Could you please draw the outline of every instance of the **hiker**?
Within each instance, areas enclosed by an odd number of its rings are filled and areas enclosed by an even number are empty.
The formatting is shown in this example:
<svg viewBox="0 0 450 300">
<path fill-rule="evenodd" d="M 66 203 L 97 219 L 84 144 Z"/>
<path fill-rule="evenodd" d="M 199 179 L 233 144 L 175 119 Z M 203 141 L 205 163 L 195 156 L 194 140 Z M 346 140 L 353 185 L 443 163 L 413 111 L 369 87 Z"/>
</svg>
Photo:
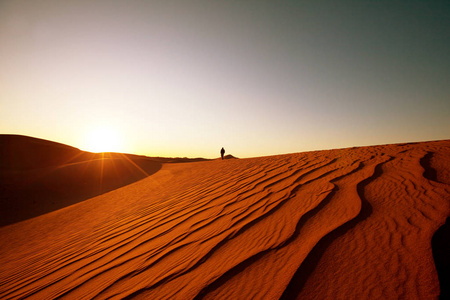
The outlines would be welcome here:
<svg viewBox="0 0 450 300">
<path fill-rule="evenodd" d="M 225 150 L 222 146 L 221 152 L 220 150 L 222 160 L 223 160 L 225 152 Z"/>
</svg>

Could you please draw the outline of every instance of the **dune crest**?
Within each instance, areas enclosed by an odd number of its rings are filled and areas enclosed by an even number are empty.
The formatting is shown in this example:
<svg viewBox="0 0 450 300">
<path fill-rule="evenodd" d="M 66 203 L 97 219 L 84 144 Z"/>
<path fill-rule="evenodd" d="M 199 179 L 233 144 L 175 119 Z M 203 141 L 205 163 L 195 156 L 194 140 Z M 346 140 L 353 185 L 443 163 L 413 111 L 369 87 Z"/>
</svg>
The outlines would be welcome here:
<svg viewBox="0 0 450 300">
<path fill-rule="evenodd" d="M 41 139 L 17 135 L 0 135 L 0 227 L 44 214 L 88 199 L 140 180 L 156 172 L 162 167 L 162 163 L 200 161 L 205 159 L 172 158 L 150 157 L 118 153 L 96 153 L 86 152 L 67 145 Z"/>
<path fill-rule="evenodd" d="M 0 297 L 15 299 L 29 297 L 33 299 L 74 298 L 210 299 L 347 298 L 438 298 L 439 282 L 431 251 L 431 237 L 450 214 L 448 171 L 450 152 L 450 141 L 364 147 L 311 152 L 246 159 L 217 160 L 184 164 L 163 164 L 161 170 L 142 180 L 108 193 L 38 217 L 0 228 Z"/>
</svg>

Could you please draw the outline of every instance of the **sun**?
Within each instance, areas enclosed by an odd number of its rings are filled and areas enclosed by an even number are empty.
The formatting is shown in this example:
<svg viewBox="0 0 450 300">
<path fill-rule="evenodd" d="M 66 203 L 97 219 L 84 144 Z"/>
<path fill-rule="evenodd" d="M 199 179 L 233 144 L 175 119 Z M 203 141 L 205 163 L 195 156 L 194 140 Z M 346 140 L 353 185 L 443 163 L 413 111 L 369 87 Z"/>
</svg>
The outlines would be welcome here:
<svg viewBox="0 0 450 300">
<path fill-rule="evenodd" d="M 117 132 L 109 128 L 105 127 L 100 127 L 90 130 L 88 135 L 87 140 L 86 150 L 92 152 L 120 152 L 122 146 L 121 144 L 121 140 Z"/>
</svg>

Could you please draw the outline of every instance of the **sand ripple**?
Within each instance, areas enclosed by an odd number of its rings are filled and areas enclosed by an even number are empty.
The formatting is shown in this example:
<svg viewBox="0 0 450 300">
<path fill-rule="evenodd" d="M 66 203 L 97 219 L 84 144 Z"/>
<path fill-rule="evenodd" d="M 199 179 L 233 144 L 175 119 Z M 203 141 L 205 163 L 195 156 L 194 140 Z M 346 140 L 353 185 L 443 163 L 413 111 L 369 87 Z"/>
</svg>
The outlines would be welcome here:
<svg viewBox="0 0 450 300">
<path fill-rule="evenodd" d="M 200 162 L 184 164 L 165 164 L 159 172 L 138 182 L 86 201 L 39 217 L 0 228 L 0 298 L 11 299 L 28 298 L 41 299 L 60 298 L 77 299 L 105 298 L 186 299 L 198 298 L 219 299 L 336 298 L 340 299 L 373 298 L 431 298 L 439 296 L 439 283 L 431 251 L 431 237 L 450 213 L 450 187 L 446 171 L 449 167 L 450 141 L 366 147 L 302 153 L 247 159 Z"/>
</svg>

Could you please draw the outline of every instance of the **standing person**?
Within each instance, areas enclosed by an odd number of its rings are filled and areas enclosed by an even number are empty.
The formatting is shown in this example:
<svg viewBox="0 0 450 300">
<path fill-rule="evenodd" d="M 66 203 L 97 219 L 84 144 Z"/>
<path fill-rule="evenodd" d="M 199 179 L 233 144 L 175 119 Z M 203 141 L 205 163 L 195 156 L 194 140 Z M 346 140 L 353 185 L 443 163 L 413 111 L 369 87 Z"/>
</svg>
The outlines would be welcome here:
<svg viewBox="0 0 450 300">
<path fill-rule="evenodd" d="M 225 150 L 222 146 L 221 152 L 220 150 L 222 160 L 223 160 L 225 152 Z"/>
</svg>

